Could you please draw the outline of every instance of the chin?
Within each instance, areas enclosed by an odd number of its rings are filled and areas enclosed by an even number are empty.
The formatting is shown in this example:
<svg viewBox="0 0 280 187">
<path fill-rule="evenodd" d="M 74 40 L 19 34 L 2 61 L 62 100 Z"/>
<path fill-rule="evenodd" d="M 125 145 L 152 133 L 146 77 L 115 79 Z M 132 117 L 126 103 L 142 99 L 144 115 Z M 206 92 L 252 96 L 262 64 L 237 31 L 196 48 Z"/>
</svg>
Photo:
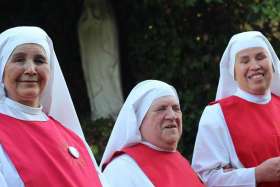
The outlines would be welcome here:
<svg viewBox="0 0 280 187">
<path fill-rule="evenodd" d="M 265 95 L 267 93 L 268 89 L 262 89 L 264 88 L 260 89 L 255 89 L 250 92 L 251 94 L 256 95 Z"/>
<path fill-rule="evenodd" d="M 39 100 L 39 94 L 35 93 L 27 93 L 29 94 L 25 94 L 21 95 L 21 99 L 24 101 L 33 103 L 31 102 L 37 102 L 35 101 Z"/>
<path fill-rule="evenodd" d="M 166 143 L 170 149 L 175 150 L 177 149 L 178 140 L 180 139 L 177 138 L 174 138 L 166 140 Z"/>
<path fill-rule="evenodd" d="M 33 98 L 31 97 L 35 98 L 38 97 L 40 92 L 39 91 L 38 89 L 26 89 L 28 90 L 20 91 L 19 94 L 20 95 L 23 97 L 30 98 L 28 97 Z"/>
</svg>

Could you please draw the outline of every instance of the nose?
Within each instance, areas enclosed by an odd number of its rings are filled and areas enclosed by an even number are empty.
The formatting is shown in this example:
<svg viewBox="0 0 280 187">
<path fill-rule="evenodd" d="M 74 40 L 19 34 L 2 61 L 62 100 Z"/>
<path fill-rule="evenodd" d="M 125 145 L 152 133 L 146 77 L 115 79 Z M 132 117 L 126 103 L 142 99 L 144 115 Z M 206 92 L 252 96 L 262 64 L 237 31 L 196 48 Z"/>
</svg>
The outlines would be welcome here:
<svg viewBox="0 0 280 187">
<path fill-rule="evenodd" d="M 253 61 L 252 65 L 249 67 L 253 70 L 258 70 L 262 67 L 261 66 L 258 61 Z"/>
<path fill-rule="evenodd" d="M 25 64 L 25 73 L 30 75 L 34 75 L 37 74 L 36 67 L 37 66 L 33 63 L 35 62 L 29 61 Z"/>
<path fill-rule="evenodd" d="M 172 107 L 169 107 L 167 111 L 166 116 L 165 115 L 166 119 L 168 119 L 172 120 L 176 119 L 176 115 L 175 112 Z"/>
</svg>

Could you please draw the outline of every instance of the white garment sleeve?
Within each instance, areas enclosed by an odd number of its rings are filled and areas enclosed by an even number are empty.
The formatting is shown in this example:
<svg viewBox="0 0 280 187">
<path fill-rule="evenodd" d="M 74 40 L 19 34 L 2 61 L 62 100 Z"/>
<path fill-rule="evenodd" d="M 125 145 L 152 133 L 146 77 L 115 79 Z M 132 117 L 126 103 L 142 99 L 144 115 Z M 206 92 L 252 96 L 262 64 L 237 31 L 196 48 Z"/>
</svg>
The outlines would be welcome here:
<svg viewBox="0 0 280 187">
<path fill-rule="evenodd" d="M 135 161 L 129 156 L 124 154 L 116 158 L 112 161 L 107 166 L 103 172 L 104 176 L 109 184 L 114 187 L 154 187 L 154 186 L 148 178 L 139 167 Z"/>
<path fill-rule="evenodd" d="M 24 187 L 23 181 L 21 179 L 15 167 L 11 161 L 8 156 L 3 149 L 2 145 L 0 145 L 0 186 L 3 187 Z"/>
<path fill-rule="evenodd" d="M 208 187 L 256 187 L 255 176 L 255 168 L 244 168 L 242 164 L 239 160 L 235 151 L 233 143 L 226 124 L 224 118 L 222 111 L 219 104 L 213 104 L 215 105 L 207 106 L 205 109 L 200 120 L 198 132 L 195 144 L 192 162 L 192 166 L 195 171 L 200 175 L 202 179 Z M 229 164 L 234 168 L 232 171 L 224 172 L 223 167 Z"/>
<path fill-rule="evenodd" d="M 2 173 L 0 171 L 0 186 L 3 187 L 8 187 L 7 183 Z"/>
</svg>

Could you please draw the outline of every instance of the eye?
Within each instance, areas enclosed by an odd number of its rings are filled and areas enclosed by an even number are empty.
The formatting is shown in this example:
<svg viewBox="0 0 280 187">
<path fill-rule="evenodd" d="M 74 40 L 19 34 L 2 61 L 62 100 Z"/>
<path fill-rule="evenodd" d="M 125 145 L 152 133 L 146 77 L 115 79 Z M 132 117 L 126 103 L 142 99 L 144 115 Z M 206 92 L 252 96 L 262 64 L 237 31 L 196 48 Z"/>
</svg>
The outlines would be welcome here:
<svg viewBox="0 0 280 187">
<path fill-rule="evenodd" d="M 15 58 L 11 61 L 18 62 L 24 62 L 25 60 L 25 58 L 21 57 L 17 57 Z"/>
<path fill-rule="evenodd" d="M 25 61 L 25 57 L 21 56 L 15 56 L 11 58 L 10 62 L 15 63 L 21 63 Z"/>
<path fill-rule="evenodd" d="M 41 64 L 45 63 L 45 61 L 40 59 L 37 59 L 33 61 L 37 64 Z"/>
<path fill-rule="evenodd" d="M 164 106 L 160 106 L 155 110 L 158 111 L 165 111 L 166 109 L 166 107 Z"/>
<path fill-rule="evenodd" d="M 35 57 L 34 62 L 37 64 L 42 64 L 47 63 L 47 62 L 46 58 L 45 58 L 41 56 L 37 57 Z"/>
<path fill-rule="evenodd" d="M 260 55 L 259 53 L 256 57 L 257 60 L 262 60 L 268 57 L 264 54 L 262 52 Z"/>
<path fill-rule="evenodd" d="M 173 111 L 177 112 L 181 112 L 180 106 L 176 105 L 172 107 Z"/>
<path fill-rule="evenodd" d="M 247 59 L 241 59 L 240 62 L 242 64 L 247 64 L 249 61 L 249 59 L 245 58 Z"/>
</svg>

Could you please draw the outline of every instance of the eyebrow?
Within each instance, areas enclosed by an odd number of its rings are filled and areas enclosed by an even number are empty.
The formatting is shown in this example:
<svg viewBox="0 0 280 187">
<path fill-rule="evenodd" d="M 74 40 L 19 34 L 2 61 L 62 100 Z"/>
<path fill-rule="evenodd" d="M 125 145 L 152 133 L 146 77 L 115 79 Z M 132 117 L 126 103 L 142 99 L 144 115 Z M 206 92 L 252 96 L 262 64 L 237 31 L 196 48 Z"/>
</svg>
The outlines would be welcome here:
<svg viewBox="0 0 280 187">
<path fill-rule="evenodd" d="M 12 57 L 25 56 L 27 55 L 23 52 L 17 52 L 19 53 L 15 53 L 10 56 Z"/>
<path fill-rule="evenodd" d="M 36 57 L 34 58 L 38 58 L 46 60 L 48 59 L 43 55 L 39 54 L 34 56 Z"/>
<path fill-rule="evenodd" d="M 265 52 L 262 51 L 256 54 L 257 55 L 267 55 L 265 56 L 269 55 Z"/>
<path fill-rule="evenodd" d="M 14 58 L 15 57 L 19 57 L 26 56 L 26 53 L 22 52 L 17 52 L 19 53 L 15 53 L 10 56 Z M 40 54 L 35 55 L 35 58 L 38 58 L 46 60 L 47 59 L 44 55 Z"/>
<path fill-rule="evenodd" d="M 168 104 L 157 104 L 159 105 L 154 105 L 154 107 L 166 107 L 170 105 Z M 172 104 L 171 107 L 180 107 L 180 104 Z"/>
<path fill-rule="evenodd" d="M 255 55 L 257 56 L 258 55 L 267 55 L 265 56 L 269 55 L 265 52 L 263 51 L 259 51 L 261 52 L 257 52 Z M 249 58 L 249 55 L 245 54 L 246 55 L 239 55 L 239 58 L 244 59 L 245 58 Z"/>
</svg>

